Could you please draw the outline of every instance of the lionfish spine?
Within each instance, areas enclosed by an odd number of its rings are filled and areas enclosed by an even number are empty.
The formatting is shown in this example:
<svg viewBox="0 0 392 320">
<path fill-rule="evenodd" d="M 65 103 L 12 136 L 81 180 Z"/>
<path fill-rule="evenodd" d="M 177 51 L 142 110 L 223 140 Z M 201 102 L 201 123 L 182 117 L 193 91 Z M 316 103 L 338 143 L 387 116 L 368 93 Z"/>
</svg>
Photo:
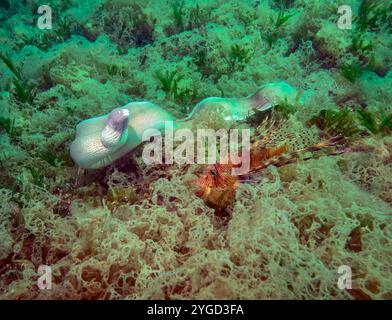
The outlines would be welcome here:
<svg viewBox="0 0 392 320">
<path fill-rule="evenodd" d="M 298 160 L 301 154 L 308 152 L 314 153 L 328 147 L 336 147 L 344 144 L 344 138 L 342 135 L 338 135 L 327 140 L 322 141 L 316 144 L 300 149 L 290 152 L 286 154 L 282 154 L 278 157 L 266 161 L 259 167 L 254 170 L 260 170 L 272 165 L 279 167 L 292 163 Z M 345 152 L 343 151 L 335 150 L 327 155 L 337 155 Z M 312 159 L 314 155 L 313 154 L 311 156 L 301 159 L 305 161 Z"/>
</svg>

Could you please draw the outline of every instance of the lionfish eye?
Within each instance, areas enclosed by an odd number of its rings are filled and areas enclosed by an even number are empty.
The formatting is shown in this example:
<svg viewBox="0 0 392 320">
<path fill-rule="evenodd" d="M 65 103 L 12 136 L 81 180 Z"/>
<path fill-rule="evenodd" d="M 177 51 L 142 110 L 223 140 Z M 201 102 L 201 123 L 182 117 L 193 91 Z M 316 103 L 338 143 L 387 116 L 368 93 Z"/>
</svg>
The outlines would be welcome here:
<svg viewBox="0 0 392 320">
<path fill-rule="evenodd" d="M 211 169 L 210 168 L 210 173 L 214 178 L 217 174 L 217 173 L 215 169 L 215 168 Z"/>
</svg>

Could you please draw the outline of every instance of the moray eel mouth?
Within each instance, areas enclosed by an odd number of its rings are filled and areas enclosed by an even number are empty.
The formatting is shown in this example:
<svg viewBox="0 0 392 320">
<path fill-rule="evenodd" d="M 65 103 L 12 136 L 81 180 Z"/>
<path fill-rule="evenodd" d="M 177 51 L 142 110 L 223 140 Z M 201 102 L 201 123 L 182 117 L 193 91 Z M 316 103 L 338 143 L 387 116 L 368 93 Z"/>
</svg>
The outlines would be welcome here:
<svg viewBox="0 0 392 320">
<path fill-rule="evenodd" d="M 271 102 L 263 93 L 264 86 L 260 88 L 255 92 L 255 93 L 247 98 L 249 101 L 252 107 L 252 109 L 262 112 L 266 111 L 272 108 L 274 106 Z"/>
</svg>

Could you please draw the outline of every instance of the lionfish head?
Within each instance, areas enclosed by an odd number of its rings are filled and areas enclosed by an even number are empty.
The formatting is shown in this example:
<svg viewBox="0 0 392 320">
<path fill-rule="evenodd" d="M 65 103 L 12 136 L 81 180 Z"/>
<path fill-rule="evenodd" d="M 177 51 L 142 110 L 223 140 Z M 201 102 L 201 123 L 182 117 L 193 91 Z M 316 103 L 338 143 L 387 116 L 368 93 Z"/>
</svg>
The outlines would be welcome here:
<svg viewBox="0 0 392 320">
<path fill-rule="evenodd" d="M 231 171 L 232 167 L 230 164 L 223 164 L 215 163 L 217 164 L 207 165 L 200 168 L 195 172 L 197 178 L 193 181 L 196 188 L 195 192 L 199 197 L 209 193 L 215 190 L 223 190 L 232 188 L 236 188 L 237 177 L 231 175 Z"/>
</svg>

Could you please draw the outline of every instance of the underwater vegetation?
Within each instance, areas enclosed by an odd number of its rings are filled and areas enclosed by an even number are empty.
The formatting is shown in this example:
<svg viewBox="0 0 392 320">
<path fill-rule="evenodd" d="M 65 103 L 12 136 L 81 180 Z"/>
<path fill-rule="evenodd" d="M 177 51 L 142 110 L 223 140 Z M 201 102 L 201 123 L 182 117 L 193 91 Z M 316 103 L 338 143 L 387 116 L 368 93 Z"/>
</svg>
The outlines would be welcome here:
<svg viewBox="0 0 392 320">
<path fill-rule="evenodd" d="M 283 5 L 280 9 L 278 14 L 274 21 L 272 18 L 271 28 L 266 35 L 266 39 L 267 43 L 271 46 L 282 36 L 282 30 L 284 26 L 288 21 L 288 20 L 294 16 L 294 14 L 290 14 L 285 12 L 286 11 Z"/>
<path fill-rule="evenodd" d="M 170 71 L 166 70 L 165 73 L 158 70 L 155 75 L 160 84 L 160 88 L 172 98 L 176 103 L 181 105 L 180 111 L 186 113 L 189 111 L 190 105 L 194 101 L 197 96 L 197 88 L 181 87 L 178 83 L 185 77 L 174 70 Z"/>
<path fill-rule="evenodd" d="M 362 125 L 372 133 L 375 134 L 381 133 L 387 135 L 392 133 L 392 114 L 391 114 L 386 115 L 383 111 L 382 113 L 381 111 L 379 115 L 375 115 L 365 110 L 358 109 L 358 114 Z"/>
<path fill-rule="evenodd" d="M 27 80 L 23 76 L 21 71 L 19 67 L 15 65 L 11 58 L 10 54 L 5 54 L 0 51 L 0 58 L 13 74 L 14 76 L 12 82 L 15 96 L 20 102 L 25 103 L 31 103 L 34 97 L 33 88 L 34 88 L 31 84 L 29 85 Z"/>
<path fill-rule="evenodd" d="M 341 71 L 343 76 L 351 82 L 353 83 L 357 80 L 360 75 L 362 71 L 361 66 L 356 62 L 351 62 L 353 63 L 346 64 L 341 66 Z"/>
<path fill-rule="evenodd" d="M 367 31 L 368 29 L 375 30 L 380 30 L 386 22 L 388 27 L 391 31 L 391 18 L 390 16 L 391 4 L 387 2 L 379 0 L 374 1 L 366 0 L 361 0 L 358 11 L 358 15 L 356 19 L 356 26 L 359 31 Z"/>
<path fill-rule="evenodd" d="M 322 130 L 331 134 L 342 134 L 346 137 L 351 137 L 363 132 L 363 129 L 373 134 L 378 134 L 387 135 L 391 134 L 392 118 L 392 114 L 387 115 L 382 111 L 377 114 L 371 113 L 365 109 L 357 109 L 355 113 L 352 109 L 346 107 L 337 111 L 333 110 L 321 110 L 319 114 L 310 120 L 310 124 L 315 124 Z"/>
<path fill-rule="evenodd" d="M 4 117 L 0 117 L 0 128 L 1 130 L 6 132 L 9 138 L 10 137 L 12 139 L 16 137 L 18 135 L 17 130 L 17 129 L 15 126 L 15 120 L 13 119 L 8 118 Z"/>
<path fill-rule="evenodd" d="M 344 3 L 352 7 L 352 30 L 342 30 L 337 27 L 338 1 L 300 0 L 281 1 L 189 0 L 166 1 L 136 0 L 49 1 L 53 14 L 53 29 L 42 30 L 37 27 L 37 1 L 6 1 L 0 3 L 0 299 L 392 299 L 392 216 L 392 55 L 392 6 L 389 1 L 349 0 Z M 196 104 L 208 97 L 246 98 L 262 85 L 283 81 L 298 90 L 295 98 L 278 100 L 271 109 L 237 121 L 226 121 L 219 108 L 202 113 L 191 127 L 237 129 L 250 128 L 253 150 L 254 172 L 240 177 L 232 177 L 225 166 L 144 164 L 141 148 L 136 148 L 100 169 L 80 169 L 70 157 L 70 146 L 75 139 L 76 125 L 83 120 L 106 114 L 132 101 L 150 101 L 177 119 L 185 118 Z M 52 290 L 38 290 L 37 269 L 44 264 L 52 267 Z M 353 289 L 340 290 L 337 285 L 340 265 L 351 266 Z"/>
<path fill-rule="evenodd" d="M 246 64 L 250 61 L 251 57 L 251 49 L 250 49 L 236 44 L 231 46 L 229 54 L 229 58 L 230 58 L 229 62 L 233 70 L 235 70 L 236 66 L 239 70 L 242 70 Z"/>
</svg>

